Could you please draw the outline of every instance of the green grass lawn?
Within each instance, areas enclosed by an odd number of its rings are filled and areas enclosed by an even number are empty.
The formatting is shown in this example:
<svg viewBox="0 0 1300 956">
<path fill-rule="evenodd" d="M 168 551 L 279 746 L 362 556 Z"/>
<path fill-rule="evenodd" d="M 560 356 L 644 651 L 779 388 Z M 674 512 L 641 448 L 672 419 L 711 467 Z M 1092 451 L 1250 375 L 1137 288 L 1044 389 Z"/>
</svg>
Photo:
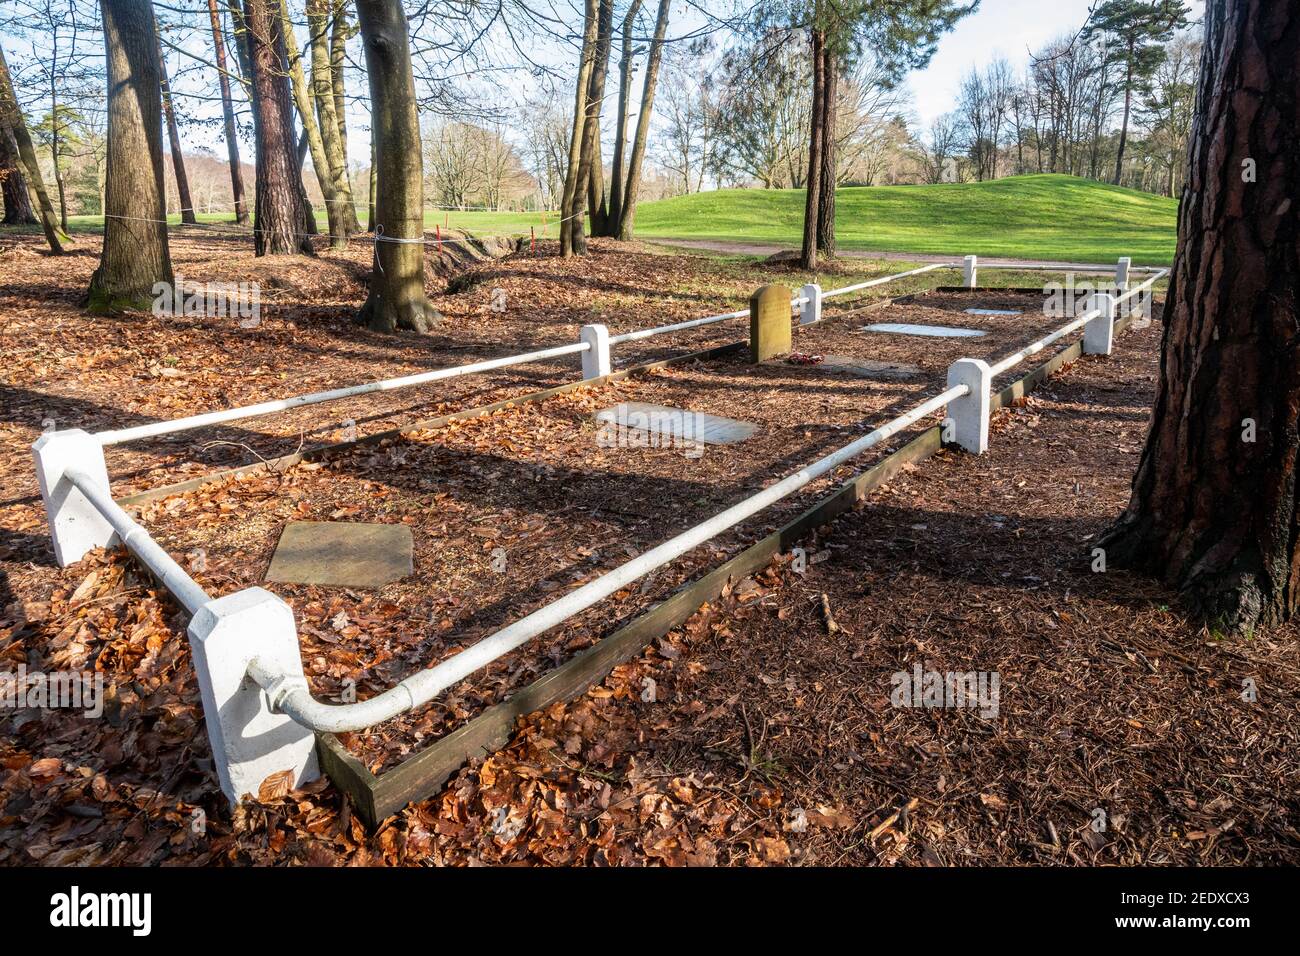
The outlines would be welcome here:
<svg viewBox="0 0 1300 956">
<path fill-rule="evenodd" d="M 969 254 L 1017 258 L 1113 263 L 1120 255 L 1132 256 L 1136 265 L 1169 265 L 1176 245 L 1176 201 L 1064 175 L 1032 175 L 979 183 L 914 186 L 844 188 L 837 195 L 837 238 L 841 248 L 959 256 Z M 637 236 L 644 239 L 673 238 L 769 243 L 795 248 L 801 240 L 804 197 L 802 190 L 733 189 L 695 194 L 638 205 Z M 534 226 L 539 237 L 556 238 L 558 213 L 428 212 L 425 225 L 432 232 L 436 225 L 487 235 L 527 235 Z M 69 221 L 72 232 L 97 231 L 103 227 L 100 216 L 77 216 Z M 230 214 L 199 214 L 199 222 L 232 224 Z M 325 226 L 324 213 L 318 210 L 319 224 Z"/>
<path fill-rule="evenodd" d="M 1111 263 L 1124 254 L 1145 265 L 1169 265 L 1176 245 L 1176 200 L 1062 175 L 1033 175 L 988 182 L 923 186 L 841 188 L 837 196 L 837 239 L 842 248 L 951 255 L 978 254 L 988 256 Z M 801 241 L 804 194 L 802 190 L 754 190 L 705 192 L 638 206 L 637 231 L 639 236 L 771 242 L 794 247 Z"/>
</svg>

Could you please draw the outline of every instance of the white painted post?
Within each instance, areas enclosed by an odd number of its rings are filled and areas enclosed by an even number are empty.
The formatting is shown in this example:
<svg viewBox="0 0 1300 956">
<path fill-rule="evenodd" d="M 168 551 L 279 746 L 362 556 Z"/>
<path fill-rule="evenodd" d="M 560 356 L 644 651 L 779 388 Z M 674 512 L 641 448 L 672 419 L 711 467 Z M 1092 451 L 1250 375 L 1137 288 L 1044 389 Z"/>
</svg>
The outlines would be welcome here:
<svg viewBox="0 0 1300 956">
<path fill-rule="evenodd" d="M 611 361 L 608 328 L 602 324 L 592 324 L 583 326 L 580 332 L 580 341 L 590 345 L 589 349 L 581 353 L 583 379 L 599 378 L 611 374 Z"/>
<path fill-rule="evenodd" d="M 113 544 L 117 536 L 108 521 L 64 475 L 70 469 L 76 469 L 91 477 L 107 492 L 109 483 L 102 445 L 93 436 L 79 429 L 45 433 L 33 444 L 32 451 L 57 561 L 63 568 L 76 562 L 92 549 Z"/>
<path fill-rule="evenodd" d="M 1100 314 L 1090 320 L 1084 325 L 1083 354 L 1094 355 L 1111 355 L 1113 346 L 1114 324 L 1117 315 L 1116 296 L 1108 293 L 1095 293 L 1090 299 L 1087 311 L 1100 310 Z"/>
<path fill-rule="evenodd" d="M 193 661 L 199 682 L 209 740 L 222 791 L 233 806 L 239 804 L 246 793 L 256 797 L 262 784 L 269 776 L 286 770 L 292 772 L 291 786 L 295 788 L 319 778 L 314 732 L 272 709 L 272 699 L 281 690 L 305 684 L 293 612 L 284 601 L 262 588 L 254 587 L 212 600 L 197 610 L 188 628 Z M 265 691 L 246 675 L 250 660 L 256 657 L 274 665 L 287 675 L 277 687 Z"/>
<path fill-rule="evenodd" d="M 974 255 L 967 255 L 964 260 L 964 283 L 967 288 L 975 288 L 977 284 L 977 273 L 978 257 Z"/>
<path fill-rule="evenodd" d="M 970 392 L 966 395 L 948 404 L 945 428 L 950 422 L 953 430 L 952 443 L 973 454 L 983 454 L 988 449 L 992 374 L 990 366 L 983 360 L 962 358 L 949 367 L 947 383 L 949 387 L 963 384 L 969 386 Z"/>
<path fill-rule="evenodd" d="M 1130 276 L 1132 261 L 1131 257 L 1120 257 L 1118 261 L 1116 272 L 1116 279 L 1115 283 L 1118 290 L 1117 295 L 1122 295 L 1129 290 Z M 1130 301 L 1125 299 L 1126 303 Z"/>
<path fill-rule="evenodd" d="M 811 283 L 802 287 L 800 297 L 806 299 L 799 307 L 799 324 L 803 325 L 812 323 L 820 320 L 822 311 L 822 290 L 819 284 Z"/>
</svg>

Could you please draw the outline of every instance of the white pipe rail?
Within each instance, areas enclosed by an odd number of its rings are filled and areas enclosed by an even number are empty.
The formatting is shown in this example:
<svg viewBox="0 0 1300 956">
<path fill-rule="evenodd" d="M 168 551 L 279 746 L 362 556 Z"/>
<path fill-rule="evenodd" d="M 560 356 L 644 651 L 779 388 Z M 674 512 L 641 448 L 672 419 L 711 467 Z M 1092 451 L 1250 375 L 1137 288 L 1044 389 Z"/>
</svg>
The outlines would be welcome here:
<svg viewBox="0 0 1300 956">
<path fill-rule="evenodd" d="M 373 382 L 190 416 L 184 418 L 95 433 L 94 438 L 103 446 L 110 446 L 289 410 L 335 400 L 414 386 L 592 350 L 591 342 L 581 342 Z M 745 317 L 750 310 L 745 309 L 648 329 L 639 330 L 608 337 L 609 346 Z M 823 297 L 841 295 L 941 268 L 950 268 L 952 264 L 939 263 L 824 293 Z M 797 296 L 790 301 L 793 308 L 808 301 L 808 296 Z"/>
<path fill-rule="evenodd" d="M 268 692 L 272 709 L 313 730 L 324 732 L 354 731 L 368 728 L 428 702 L 447 688 L 542 633 L 800 489 L 858 455 L 971 391 L 968 385 L 957 384 L 862 437 L 694 527 L 636 557 L 431 668 L 423 670 L 373 698 L 361 702 L 337 705 L 320 702 L 300 683 L 288 682 L 282 669 L 260 658 L 251 660 L 247 675 Z"/>
<path fill-rule="evenodd" d="M 1100 310 L 1094 310 L 1085 313 L 1062 327 L 1016 352 L 991 365 L 990 369 L 993 376 L 997 376 L 1010 369 L 1027 358 L 1043 350 L 1061 339 L 1082 328 L 1090 321 L 1101 314 Z"/>
<path fill-rule="evenodd" d="M 349 397 L 391 390 L 488 371 L 499 368 L 583 352 L 591 348 L 587 342 L 581 342 L 531 352 L 353 386 L 201 414 L 180 419 L 97 433 L 93 436 L 105 446 L 238 420 Z"/>
<path fill-rule="evenodd" d="M 1172 269 L 1164 269 L 1159 271 L 1141 284 L 1128 292 L 1117 297 L 1116 303 L 1122 302 L 1147 290 L 1161 279 L 1171 274 Z"/>
<path fill-rule="evenodd" d="M 960 267 L 955 263 L 944 262 L 931 264 L 926 266 L 904 272 L 859 283 L 838 289 L 823 292 L 822 298 L 844 295 L 899 279 L 930 272 L 939 269 L 948 269 Z"/>
<path fill-rule="evenodd" d="M 669 325 L 634 331 L 609 337 L 610 346 L 624 342 L 641 340 L 654 336 L 722 322 L 750 315 L 747 309 L 682 322 Z M 800 300 L 794 299 L 791 306 L 797 305 Z"/>
<path fill-rule="evenodd" d="M 112 499 L 111 494 L 90 475 L 80 469 L 70 468 L 64 473 L 67 479 L 109 523 L 120 540 L 185 608 L 192 615 L 211 599 L 162 547 Z"/>
</svg>

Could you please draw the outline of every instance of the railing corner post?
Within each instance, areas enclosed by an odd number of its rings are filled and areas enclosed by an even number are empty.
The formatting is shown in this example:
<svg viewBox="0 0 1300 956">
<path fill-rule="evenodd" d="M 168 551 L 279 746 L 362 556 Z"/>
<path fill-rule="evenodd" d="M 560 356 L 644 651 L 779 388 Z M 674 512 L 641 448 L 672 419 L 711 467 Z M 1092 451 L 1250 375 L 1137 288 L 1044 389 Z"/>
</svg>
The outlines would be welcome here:
<svg viewBox="0 0 1300 956">
<path fill-rule="evenodd" d="M 991 367 L 983 360 L 962 358 L 949 367 L 947 383 L 949 387 L 965 385 L 969 388 L 968 394 L 951 402 L 948 406 L 945 430 L 951 425 L 951 436 L 947 442 L 956 445 L 973 454 L 982 454 L 987 451 L 989 439 L 989 425 L 991 409 L 991 386 L 993 377 Z"/>
<path fill-rule="evenodd" d="M 38 481 L 58 564 L 64 567 L 76 562 L 94 548 L 110 546 L 117 538 L 110 523 L 66 477 L 67 471 L 75 469 L 90 477 L 107 492 L 109 483 L 103 448 L 95 437 L 80 429 L 47 432 L 33 444 L 32 450 Z"/>
<path fill-rule="evenodd" d="M 580 341 L 587 344 L 591 347 L 581 353 L 582 375 L 584 380 L 608 376 L 612 370 L 608 328 L 602 324 L 589 324 L 582 327 L 580 333 Z"/>
<path fill-rule="evenodd" d="M 263 782 L 274 774 L 290 770 L 293 789 L 319 778 L 314 731 L 273 710 L 267 693 L 247 675 L 249 664 L 255 657 L 277 668 L 291 680 L 305 681 L 293 611 L 283 600 L 261 587 L 252 587 L 208 602 L 195 613 L 188 629 L 193 662 L 198 679 L 209 741 L 222 791 L 233 806 L 239 804 L 247 793 L 256 797 Z"/>
<path fill-rule="evenodd" d="M 1108 293 L 1096 293 L 1090 298 L 1088 310 L 1100 313 L 1085 323 L 1082 349 L 1084 355 L 1108 355 L 1112 354 L 1115 321 L 1117 314 L 1116 296 Z"/>
<path fill-rule="evenodd" d="M 976 288 L 977 285 L 978 259 L 977 255 L 969 255 L 964 258 L 964 284 L 966 288 L 971 289 Z"/>
<path fill-rule="evenodd" d="M 821 320 L 823 291 L 820 285 L 816 283 L 811 283 L 803 286 L 799 296 L 806 301 L 801 302 L 799 309 L 800 325 L 806 325 Z"/>
</svg>

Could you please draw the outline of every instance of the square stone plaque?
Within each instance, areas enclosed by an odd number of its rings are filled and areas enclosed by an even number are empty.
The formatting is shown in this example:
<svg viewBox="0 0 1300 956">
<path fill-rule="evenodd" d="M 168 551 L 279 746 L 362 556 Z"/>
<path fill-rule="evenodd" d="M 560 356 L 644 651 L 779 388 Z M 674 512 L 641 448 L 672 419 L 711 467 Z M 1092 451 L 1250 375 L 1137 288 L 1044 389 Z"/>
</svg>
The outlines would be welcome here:
<svg viewBox="0 0 1300 956">
<path fill-rule="evenodd" d="M 947 338 L 952 337 L 981 337 L 986 335 L 986 331 L 955 327 L 925 325 L 905 323 L 879 323 L 861 327 L 860 331 L 867 331 L 894 334 Z"/>
<path fill-rule="evenodd" d="M 403 524 L 375 524 L 348 522 L 293 521 L 286 525 L 266 575 L 266 581 L 360 588 L 378 588 L 413 574 L 413 540 L 410 528 Z"/>
<path fill-rule="evenodd" d="M 920 374 L 920 368 L 914 365 L 888 362 L 837 354 L 826 354 L 822 363 L 813 367 L 832 374 L 841 374 L 872 379 L 899 380 L 912 378 Z"/>
<path fill-rule="evenodd" d="M 598 422 L 615 426 L 621 430 L 630 430 L 672 439 L 672 443 L 730 444 L 745 440 L 756 432 L 757 426 L 753 424 L 700 412 L 641 402 L 625 402 L 597 413 L 595 417 Z"/>
</svg>

